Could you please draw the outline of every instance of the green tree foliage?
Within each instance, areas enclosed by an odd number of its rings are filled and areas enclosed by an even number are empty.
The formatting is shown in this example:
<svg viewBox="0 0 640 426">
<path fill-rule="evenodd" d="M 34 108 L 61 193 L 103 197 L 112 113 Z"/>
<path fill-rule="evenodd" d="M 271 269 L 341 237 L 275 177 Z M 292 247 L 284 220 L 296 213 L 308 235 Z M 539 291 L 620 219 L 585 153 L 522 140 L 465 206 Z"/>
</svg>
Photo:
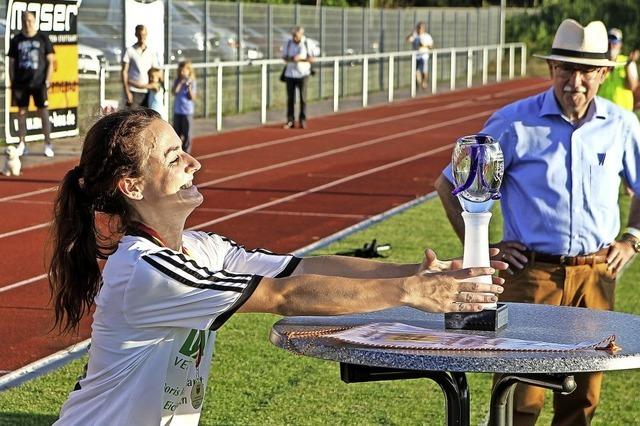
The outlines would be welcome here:
<svg viewBox="0 0 640 426">
<path fill-rule="evenodd" d="M 631 49 L 640 47 L 640 37 L 638 33 L 638 26 L 640 22 L 640 2 L 636 0 L 546 0 L 539 9 L 518 15 L 512 15 L 507 23 L 507 41 L 525 41 L 533 53 L 546 53 L 550 50 L 555 32 L 560 23 L 565 19 L 572 18 L 584 25 L 591 21 L 598 20 L 603 21 L 607 28 L 616 27 L 623 31 L 624 53 L 628 53 Z"/>
</svg>

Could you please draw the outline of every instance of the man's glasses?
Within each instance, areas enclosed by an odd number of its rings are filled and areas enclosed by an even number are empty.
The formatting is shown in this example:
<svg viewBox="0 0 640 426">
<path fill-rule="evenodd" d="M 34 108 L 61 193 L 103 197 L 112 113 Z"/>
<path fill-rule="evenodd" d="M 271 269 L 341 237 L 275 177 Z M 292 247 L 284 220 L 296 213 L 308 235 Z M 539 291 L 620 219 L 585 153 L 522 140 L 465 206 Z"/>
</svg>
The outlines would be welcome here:
<svg viewBox="0 0 640 426">
<path fill-rule="evenodd" d="M 587 66 L 582 66 L 574 64 L 566 63 L 555 64 L 554 67 L 558 76 L 562 78 L 570 78 L 575 72 L 579 72 L 582 77 L 588 80 L 593 80 L 597 77 L 601 67 Z"/>
</svg>

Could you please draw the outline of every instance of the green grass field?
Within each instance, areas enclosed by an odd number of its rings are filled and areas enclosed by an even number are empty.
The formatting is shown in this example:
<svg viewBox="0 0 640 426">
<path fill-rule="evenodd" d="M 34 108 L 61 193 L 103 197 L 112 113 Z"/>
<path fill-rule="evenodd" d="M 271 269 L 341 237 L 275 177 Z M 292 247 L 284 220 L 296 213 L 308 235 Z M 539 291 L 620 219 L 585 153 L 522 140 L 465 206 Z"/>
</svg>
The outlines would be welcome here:
<svg viewBox="0 0 640 426">
<path fill-rule="evenodd" d="M 346 385 L 339 380 L 338 364 L 292 355 L 268 343 L 269 328 L 278 318 L 271 315 L 244 314 L 234 316 L 219 332 L 212 376 L 210 380 L 201 421 L 202 425 L 237 424 L 282 425 L 348 424 L 353 425 L 444 425 L 442 393 L 435 384 L 426 380 L 417 380 Z M 459 256 L 462 248 L 446 219 L 439 200 L 432 200 L 324 249 L 320 253 L 330 253 L 361 246 L 375 237 L 380 242 L 393 244 L 389 261 L 419 262 L 425 246 L 435 248 L 441 258 Z M 72 388 L 87 359 L 82 359 L 46 376 L 0 394 L 0 425 L 47 425 L 56 420 L 58 410 Z M 637 425 L 640 409 L 636 402 L 635 390 L 640 389 L 640 371 L 624 371 L 607 374 L 601 404 L 594 421 L 595 425 Z M 640 314 L 640 297 L 635 286 L 640 274 L 640 263 L 636 263 L 626 270 L 617 288 L 617 310 Z M 485 419 L 489 403 L 490 374 L 470 374 L 472 425 L 478 425 Z M 492 240 L 499 240 L 500 216 L 496 214 L 492 223 Z M 549 403 L 539 424 L 550 424 Z M 629 199 L 626 195 L 622 197 L 624 217 L 628 208 Z"/>
</svg>

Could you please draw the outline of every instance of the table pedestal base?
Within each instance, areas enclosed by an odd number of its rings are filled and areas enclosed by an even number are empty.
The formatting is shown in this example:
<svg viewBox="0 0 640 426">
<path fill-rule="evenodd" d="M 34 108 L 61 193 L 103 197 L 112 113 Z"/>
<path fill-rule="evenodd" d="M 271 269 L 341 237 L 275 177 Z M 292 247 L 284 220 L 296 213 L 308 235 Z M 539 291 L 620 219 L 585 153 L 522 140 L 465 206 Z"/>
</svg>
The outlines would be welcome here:
<svg viewBox="0 0 640 426">
<path fill-rule="evenodd" d="M 465 373 L 461 372 L 426 371 L 397 369 L 344 363 L 340 363 L 341 379 L 346 383 L 351 383 L 422 378 L 430 379 L 436 382 L 444 393 L 446 404 L 447 426 L 468 426 L 470 421 L 469 391 Z M 524 383 L 549 389 L 566 394 L 573 392 L 576 386 L 573 376 L 568 374 L 504 374 L 492 389 L 489 426 L 513 426 L 512 409 L 513 390 L 517 383 Z"/>
<path fill-rule="evenodd" d="M 563 374 L 521 374 L 517 375 L 505 374 L 498 381 L 492 390 L 491 399 L 489 426 L 513 426 L 513 393 L 517 383 L 523 383 L 548 389 L 565 394 L 569 394 L 576 389 L 576 385 L 573 375 Z"/>
<path fill-rule="evenodd" d="M 373 381 L 394 380 L 398 380 L 418 378 L 427 378 L 436 382 L 442 390 L 445 396 L 447 419 L 447 426 L 464 426 L 469 425 L 470 418 L 469 397 L 469 391 L 465 373 L 454 372 L 432 371 L 407 370 L 368 366 L 345 363 L 340 363 L 341 375 L 341 379 L 346 383 L 369 382 Z"/>
</svg>

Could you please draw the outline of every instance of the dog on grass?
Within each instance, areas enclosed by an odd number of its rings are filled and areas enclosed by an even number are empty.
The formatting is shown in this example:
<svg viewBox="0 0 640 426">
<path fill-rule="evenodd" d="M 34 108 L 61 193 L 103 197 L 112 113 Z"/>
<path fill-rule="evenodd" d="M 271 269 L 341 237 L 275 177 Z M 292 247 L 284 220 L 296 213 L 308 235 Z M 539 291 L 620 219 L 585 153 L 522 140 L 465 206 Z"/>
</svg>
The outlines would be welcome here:
<svg viewBox="0 0 640 426">
<path fill-rule="evenodd" d="M 5 160 L 2 172 L 5 176 L 19 176 L 21 172 L 21 163 L 19 153 L 17 147 L 14 145 L 9 145 L 5 150 Z"/>
</svg>

